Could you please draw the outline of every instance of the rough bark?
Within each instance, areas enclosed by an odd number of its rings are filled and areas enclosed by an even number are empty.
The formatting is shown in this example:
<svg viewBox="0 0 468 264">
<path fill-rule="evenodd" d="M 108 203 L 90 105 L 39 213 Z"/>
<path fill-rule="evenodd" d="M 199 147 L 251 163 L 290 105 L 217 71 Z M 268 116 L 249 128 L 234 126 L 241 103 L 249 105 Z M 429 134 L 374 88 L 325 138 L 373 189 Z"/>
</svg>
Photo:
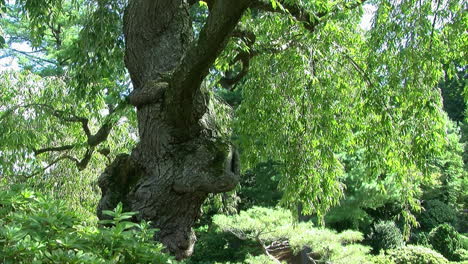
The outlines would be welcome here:
<svg viewBox="0 0 468 264">
<path fill-rule="evenodd" d="M 124 30 L 126 42 L 126 54 L 125 61 L 134 86 L 134 92 L 130 95 L 129 102 L 137 108 L 140 141 L 131 154 L 120 154 L 100 177 L 99 184 L 102 190 L 102 196 L 98 208 L 98 217 L 103 218 L 102 210 L 112 210 L 121 200 L 126 210 L 139 212 L 135 220 L 151 220 L 155 227 L 160 229 L 156 236 L 179 259 L 189 256 L 192 252 L 196 238 L 191 227 L 199 216 L 201 206 L 209 193 L 223 192 L 233 189 L 238 182 L 239 168 L 238 155 L 229 140 L 221 135 L 214 110 L 215 100 L 202 84 L 210 66 L 225 46 L 232 31 L 238 22 L 249 1 L 212 0 L 209 18 L 198 40 L 194 39 L 188 9 L 190 4 L 185 0 L 134 0 L 129 2 L 124 19 Z"/>
</svg>

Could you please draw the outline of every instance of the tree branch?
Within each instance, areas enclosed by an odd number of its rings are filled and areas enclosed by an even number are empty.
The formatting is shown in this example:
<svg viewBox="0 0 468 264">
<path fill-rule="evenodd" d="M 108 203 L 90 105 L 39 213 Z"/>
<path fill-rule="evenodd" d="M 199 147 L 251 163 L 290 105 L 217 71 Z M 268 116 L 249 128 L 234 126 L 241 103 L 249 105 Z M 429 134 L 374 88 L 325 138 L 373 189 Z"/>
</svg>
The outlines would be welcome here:
<svg viewBox="0 0 468 264">
<path fill-rule="evenodd" d="M 81 161 L 76 161 L 77 166 L 80 171 L 84 170 L 87 166 L 91 158 L 94 151 L 94 148 L 92 147 L 90 148 L 88 148 L 84 156 Z"/>
<path fill-rule="evenodd" d="M 242 65 L 240 72 L 233 76 L 233 71 L 228 71 L 225 76 L 221 78 L 220 82 L 219 82 L 222 87 L 228 90 L 234 90 L 236 85 L 241 79 L 247 75 L 250 65 L 250 60 L 254 55 L 252 51 L 254 45 L 256 40 L 256 35 L 251 31 L 238 28 L 232 32 L 232 37 L 239 38 L 245 43 L 249 50 L 240 50 L 237 56 L 233 60 L 229 65 L 233 66 L 240 61 Z"/>
<path fill-rule="evenodd" d="M 215 0 L 204 0 L 205 3 L 207 3 L 209 9 L 211 10 L 212 7 Z M 201 1 L 197 0 L 189 0 L 188 2 L 190 6 L 191 6 Z"/>
<path fill-rule="evenodd" d="M 274 46 L 267 47 L 261 48 L 254 48 L 256 37 L 254 33 L 250 31 L 240 30 L 235 30 L 232 35 L 234 37 L 240 38 L 244 41 L 248 48 L 248 51 L 243 50 L 239 50 L 238 54 L 229 65 L 233 66 L 240 61 L 242 66 L 240 71 L 232 77 L 232 72 L 228 72 L 226 76 L 222 77 L 219 83 L 224 88 L 228 90 L 234 90 L 237 83 L 241 81 L 248 73 L 250 65 L 250 60 L 256 56 L 264 54 L 274 54 L 282 52 L 295 45 L 296 43 L 294 39 L 291 39 L 288 43 L 274 47 Z"/>
<path fill-rule="evenodd" d="M 254 0 L 251 8 L 262 10 L 268 12 L 273 12 L 291 15 L 298 21 L 303 23 L 304 28 L 311 32 L 314 32 L 317 25 L 324 21 L 324 18 L 329 15 L 344 10 L 350 10 L 362 5 L 366 0 L 358 0 L 354 3 L 345 3 L 342 5 L 338 5 L 334 7 L 331 11 L 324 11 L 316 13 L 313 13 L 298 5 L 290 4 L 282 0 L 278 1 L 284 9 L 280 8 L 273 8 L 270 1 L 258 0 Z"/>
<path fill-rule="evenodd" d="M 30 178 L 35 176 L 42 172 L 43 172 L 59 162 L 59 161 L 63 160 L 68 159 L 74 162 L 79 162 L 77 159 L 69 155 L 62 155 L 54 160 L 45 167 L 44 167 L 37 171 L 31 174 L 27 175 L 19 175 L 17 176 L 22 176 L 26 178 Z"/>
<path fill-rule="evenodd" d="M 40 149 L 33 149 L 35 155 L 37 156 L 46 152 L 55 152 L 69 150 L 73 149 L 76 145 L 63 145 L 65 146 L 56 147 L 52 147 Z"/>
<path fill-rule="evenodd" d="M 22 51 L 16 49 L 10 48 L 10 49 L 12 52 L 21 54 L 28 57 L 33 60 L 36 61 L 40 61 L 52 64 L 54 64 L 55 66 L 56 62 L 54 61 L 43 58 L 32 55 L 32 53 L 37 53 L 37 51 L 30 52 Z"/>
<path fill-rule="evenodd" d="M 110 113 L 107 117 L 104 123 L 94 135 L 91 132 L 88 125 L 88 118 L 80 117 L 71 113 L 66 112 L 62 110 L 57 110 L 45 104 L 29 104 L 16 107 L 15 109 L 20 107 L 39 107 L 45 109 L 54 116 L 66 122 L 78 122 L 82 124 L 83 131 L 86 135 L 88 148 L 83 158 L 79 160 L 69 155 L 62 155 L 60 159 L 55 161 L 43 169 L 45 170 L 57 162 L 63 159 L 68 159 L 75 162 L 79 170 L 82 170 L 86 168 L 91 158 L 94 151 L 94 148 L 103 142 L 106 141 L 113 127 L 118 120 L 112 116 L 129 106 L 126 102 L 121 102 L 114 108 L 110 107 L 109 111 Z M 66 145 L 57 147 L 50 147 L 39 149 L 33 149 L 36 156 L 47 152 L 57 152 L 71 150 L 80 144 L 78 143 L 70 145 Z M 14 110 L 14 109 L 10 109 L 9 113 Z"/>
<path fill-rule="evenodd" d="M 281 264 L 281 262 L 272 255 L 269 252 L 267 248 L 261 239 L 259 238 L 260 234 L 258 234 L 255 238 L 255 240 L 260 246 L 265 254 L 274 262 L 278 264 Z"/>
</svg>

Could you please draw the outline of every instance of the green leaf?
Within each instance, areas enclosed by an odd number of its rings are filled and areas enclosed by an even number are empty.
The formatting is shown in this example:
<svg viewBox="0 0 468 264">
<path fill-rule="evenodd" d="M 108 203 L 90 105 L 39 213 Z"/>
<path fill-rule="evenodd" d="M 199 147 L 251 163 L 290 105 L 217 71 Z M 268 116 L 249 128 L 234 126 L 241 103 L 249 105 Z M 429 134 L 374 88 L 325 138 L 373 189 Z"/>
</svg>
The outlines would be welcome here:
<svg viewBox="0 0 468 264">
<path fill-rule="evenodd" d="M 271 4 L 274 10 L 275 9 L 276 11 L 277 5 L 278 4 L 276 0 L 270 0 Z"/>
<path fill-rule="evenodd" d="M 204 1 L 199 1 L 199 4 L 200 6 L 208 8 L 208 4 Z"/>
</svg>

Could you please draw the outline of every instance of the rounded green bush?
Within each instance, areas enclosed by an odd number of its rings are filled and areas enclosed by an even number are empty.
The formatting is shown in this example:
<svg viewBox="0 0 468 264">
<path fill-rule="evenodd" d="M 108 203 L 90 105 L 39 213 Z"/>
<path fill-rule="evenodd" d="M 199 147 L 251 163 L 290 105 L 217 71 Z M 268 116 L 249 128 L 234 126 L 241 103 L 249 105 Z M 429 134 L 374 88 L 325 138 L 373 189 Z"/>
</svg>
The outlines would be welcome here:
<svg viewBox="0 0 468 264">
<path fill-rule="evenodd" d="M 431 200 L 424 202 L 423 207 L 426 209 L 419 215 L 418 220 L 420 224 L 421 229 L 429 231 L 438 226 L 445 223 L 455 226 L 457 222 L 457 213 L 455 209 L 439 200 Z"/>
<path fill-rule="evenodd" d="M 403 237 L 401 232 L 394 222 L 390 221 L 380 221 L 374 225 L 371 232 L 368 237 L 369 243 L 373 250 L 373 253 L 377 253 L 383 249 L 385 250 L 399 247 L 404 245 Z"/>
<path fill-rule="evenodd" d="M 462 243 L 460 235 L 453 227 L 447 224 L 443 224 L 432 230 L 429 234 L 429 242 L 432 247 L 437 251 L 450 260 L 458 260 L 455 255 L 455 251 L 462 248 Z"/>
<path fill-rule="evenodd" d="M 387 257 L 391 260 L 396 264 L 449 264 L 448 260 L 438 253 L 431 249 L 425 247 L 419 246 L 407 246 L 387 251 Z"/>
</svg>

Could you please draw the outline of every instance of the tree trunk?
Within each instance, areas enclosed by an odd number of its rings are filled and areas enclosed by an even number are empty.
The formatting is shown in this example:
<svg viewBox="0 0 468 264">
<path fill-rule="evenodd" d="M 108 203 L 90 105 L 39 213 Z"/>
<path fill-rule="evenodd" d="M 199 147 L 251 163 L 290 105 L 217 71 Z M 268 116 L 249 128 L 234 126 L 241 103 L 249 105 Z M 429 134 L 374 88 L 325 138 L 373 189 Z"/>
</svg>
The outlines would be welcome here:
<svg viewBox="0 0 468 264">
<path fill-rule="evenodd" d="M 102 210 L 111 210 L 121 201 L 126 211 L 139 211 L 135 221 L 150 220 L 154 226 L 160 229 L 156 236 L 179 260 L 191 255 L 196 238 L 191 227 L 200 215 L 200 208 L 209 193 L 223 192 L 233 189 L 238 182 L 239 168 L 238 155 L 227 138 L 222 136 L 216 122 L 215 102 L 211 94 L 202 84 L 209 68 L 225 46 L 230 35 L 247 6 L 247 1 L 216 0 L 210 8 L 210 15 L 198 39 L 195 40 L 189 14 L 189 6 L 186 0 L 132 0 L 126 10 L 124 20 L 124 31 L 126 43 L 126 53 L 125 62 L 133 82 L 134 90 L 128 99 L 137 109 L 140 141 L 130 155 L 124 154 L 119 155 L 100 177 L 99 184 L 102 191 L 102 197 L 98 206 L 98 216 L 103 219 Z"/>
</svg>

